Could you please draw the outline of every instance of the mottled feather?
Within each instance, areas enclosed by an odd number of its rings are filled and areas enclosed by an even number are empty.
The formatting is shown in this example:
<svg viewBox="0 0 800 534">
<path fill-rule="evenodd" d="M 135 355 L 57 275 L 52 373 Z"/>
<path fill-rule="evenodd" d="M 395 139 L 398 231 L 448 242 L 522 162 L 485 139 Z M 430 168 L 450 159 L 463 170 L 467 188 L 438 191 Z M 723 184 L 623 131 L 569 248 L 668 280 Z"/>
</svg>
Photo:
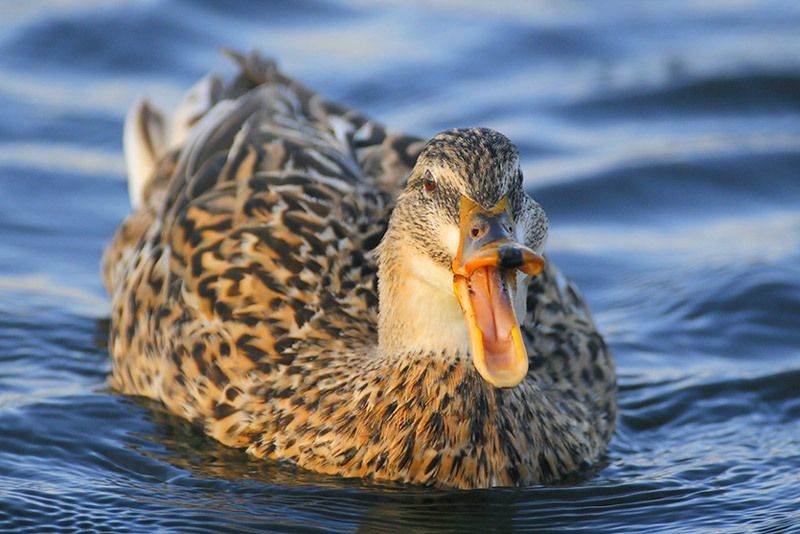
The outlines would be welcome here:
<svg viewBox="0 0 800 534">
<path fill-rule="evenodd" d="M 473 370 L 467 354 L 409 354 L 401 360 L 389 360 L 377 354 L 378 302 L 376 248 L 385 233 L 392 208 L 424 144 L 417 137 L 388 134 L 383 127 L 355 111 L 330 103 L 288 78 L 260 56 L 231 54 L 241 69 L 235 80 L 206 93 L 205 110 L 196 111 L 190 128 L 179 146 L 148 147 L 149 154 L 162 154 L 148 177 L 137 185 L 137 209 L 122 223 L 104 257 L 102 273 L 113 302 L 109 346 L 113 362 L 111 386 L 120 392 L 158 399 L 172 412 L 201 425 L 207 433 L 226 445 L 245 448 L 255 456 L 296 462 L 301 467 L 323 473 L 465 488 L 553 482 L 600 457 L 613 431 L 616 414 L 616 384 L 613 361 L 578 292 L 551 266 L 530 284 L 527 315 L 522 322 L 530 359 L 530 374 L 518 388 L 494 389 Z"/>
</svg>

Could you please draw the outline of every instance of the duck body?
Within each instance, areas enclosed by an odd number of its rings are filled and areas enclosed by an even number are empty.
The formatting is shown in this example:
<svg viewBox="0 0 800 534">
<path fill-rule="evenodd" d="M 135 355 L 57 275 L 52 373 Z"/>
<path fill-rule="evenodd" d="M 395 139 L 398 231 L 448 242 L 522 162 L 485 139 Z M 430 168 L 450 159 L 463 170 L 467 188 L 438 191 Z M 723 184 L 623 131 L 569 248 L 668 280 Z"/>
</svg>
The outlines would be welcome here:
<svg viewBox="0 0 800 534">
<path fill-rule="evenodd" d="M 247 449 L 253 456 L 288 461 L 319 473 L 463 488 L 553 483 L 599 459 L 614 431 L 617 408 L 613 360 L 576 289 L 550 264 L 532 278 L 523 296 L 525 313 L 518 318 L 527 353 L 527 372 L 516 387 L 495 387 L 474 368 L 467 347 L 446 341 L 453 329 L 443 328 L 441 345 L 384 343 L 380 330 L 393 315 L 379 310 L 379 302 L 390 297 L 412 307 L 415 293 L 409 282 L 393 283 L 389 269 L 377 257 L 404 228 L 391 217 L 409 202 L 408 178 L 427 143 L 412 136 L 387 134 L 383 127 L 356 112 L 327 102 L 278 72 L 273 64 L 255 55 L 233 55 L 241 70 L 229 85 L 209 77 L 190 98 L 172 140 L 164 118 L 143 104 L 128 117 L 126 151 L 139 159 L 130 164 L 134 210 L 118 230 L 103 258 L 103 275 L 113 303 L 109 347 L 113 362 L 110 384 L 119 392 L 160 400 L 168 410 L 202 426 L 207 434 L 227 445 Z M 427 299 L 417 310 L 426 325 L 439 317 Z"/>
</svg>

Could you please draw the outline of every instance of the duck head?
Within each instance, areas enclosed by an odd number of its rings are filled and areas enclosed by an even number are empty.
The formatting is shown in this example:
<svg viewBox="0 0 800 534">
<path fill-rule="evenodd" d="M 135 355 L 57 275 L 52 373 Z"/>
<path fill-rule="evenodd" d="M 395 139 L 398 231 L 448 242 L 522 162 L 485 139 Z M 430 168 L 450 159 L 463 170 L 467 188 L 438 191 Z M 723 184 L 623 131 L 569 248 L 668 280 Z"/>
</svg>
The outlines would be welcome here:
<svg viewBox="0 0 800 534">
<path fill-rule="evenodd" d="M 515 387 L 525 378 L 528 368 L 528 359 L 519 324 L 525 313 L 528 280 L 542 271 L 545 261 L 541 254 L 548 228 L 547 218 L 539 205 L 524 192 L 517 149 L 504 135 L 489 129 L 475 128 L 450 130 L 439 134 L 429 141 L 421 153 L 392 214 L 387 232 L 379 248 L 379 345 L 382 352 L 397 355 L 419 353 L 447 355 L 470 354 L 472 363 L 484 380 L 497 387 Z"/>
</svg>

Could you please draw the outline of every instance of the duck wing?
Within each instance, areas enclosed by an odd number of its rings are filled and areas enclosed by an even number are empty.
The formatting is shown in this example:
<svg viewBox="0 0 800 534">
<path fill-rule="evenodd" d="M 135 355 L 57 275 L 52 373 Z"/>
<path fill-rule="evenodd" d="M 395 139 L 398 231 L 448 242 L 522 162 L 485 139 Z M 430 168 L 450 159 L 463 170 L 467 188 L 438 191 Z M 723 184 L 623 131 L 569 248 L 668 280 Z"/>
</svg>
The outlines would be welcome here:
<svg viewBox="0 0 800 534">
<path fill-rule="evenodd" d="M 305 352 L 316 346 L 347 352 L 376 342 L 377 306 L 376 267 L 372 252 L 384 233 L 392 203 L 424 144 L 416 137 L 387 134 L 384 128 L 357 112 L 329 102 L 280 73 L 274 64 L 258 55 L 229 53 L 241 70 L 227 86 L 212 76 L 195 89 L 169 120 L 148 104 L 136 106 L 126 129 L 126 154 L 144 159 L 144 165 L 131 165 L 133 213 L 125 220 L 104 256 L 104 278 L 112 298 L 112 327 L 109 346 L 114 362 L 111 385 L 120 391 L 159 399 L 185 418 L 203 423 L 211 434 L 227 444 L 245 444 L 244 422 L 233 417 L 229 425 L 218 422 L 252 400 L 246 381 L 253 387 L 269 387 L 280 366 L 291 365 L 300 344 Z"/>
</svg>

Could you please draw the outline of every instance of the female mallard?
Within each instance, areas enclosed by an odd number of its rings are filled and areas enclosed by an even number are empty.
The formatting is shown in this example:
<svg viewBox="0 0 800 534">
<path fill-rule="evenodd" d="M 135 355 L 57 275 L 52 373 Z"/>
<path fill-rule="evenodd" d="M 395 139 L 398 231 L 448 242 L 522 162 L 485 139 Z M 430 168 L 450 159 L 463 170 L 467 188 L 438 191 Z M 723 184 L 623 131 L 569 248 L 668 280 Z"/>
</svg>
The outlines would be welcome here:
<svg viewBox="0 0 800 534">
<path fill-rule="evenodd" d="M 578 292 L 540 255 L 549 224 L 541 207 L 524 192 L 517 150 L 505 136 L 486 128 L 444 131 L 425 144 L 414 137 L 393 135 L 356 112 L 327 102 L 289 79 L 257 55 L 232 55 L 241 70 L 228 86 L 215 77 L 202 81 L 169 122 L 145 103 L 135 107 L 127 121 L 125 142 L 134 211 L 119 229 L 104 258 L 104 277 L 113 302 L 110 348 L 113 360 L 112 386 L 119 391 L 160 400 L 172 412 L 201 425 L 213 438 L 257 456 L 289 461 L 320 473 L 466 488 L 553 482 L 599 458 L 613 432 L 617 407 L 614 363 Z"/>
</svg>

